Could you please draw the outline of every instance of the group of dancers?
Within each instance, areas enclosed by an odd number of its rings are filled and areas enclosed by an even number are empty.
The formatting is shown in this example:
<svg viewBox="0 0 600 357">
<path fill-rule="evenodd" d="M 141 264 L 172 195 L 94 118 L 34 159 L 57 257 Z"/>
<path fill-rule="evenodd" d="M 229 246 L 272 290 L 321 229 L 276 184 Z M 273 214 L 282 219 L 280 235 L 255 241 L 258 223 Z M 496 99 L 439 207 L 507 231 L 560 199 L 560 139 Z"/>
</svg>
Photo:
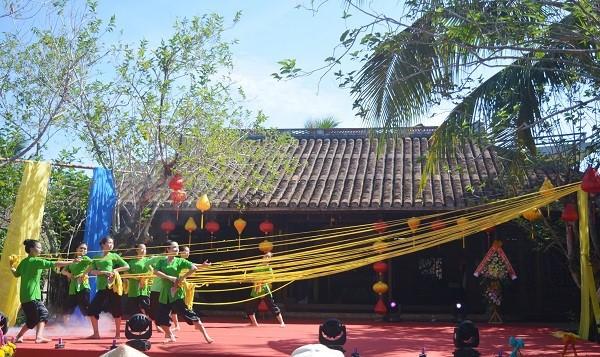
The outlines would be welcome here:
<svg viewBox="0 0 600 357">
<path fill-rule="evenodd" d="M 114 239 L 107 236 L 100 241 L 101 253 L 90 259 L 87 255 L 88 247 L 84 242 L 77 246 L 74 259 L 70 261 L 53 261 L 41 258 L 42 244 L 38 240 L 28 239 L 23 242 L 27 256 L 15 267 L 11 262 L 11 270 L 14 276 L 20 279 L 20 300 L 26 321 L 16 337 L 15 342 L 22 343 L 24 335 L 30 329 L 36 329 L 35 343 L 45 343 L 53 341 L 44 336 L 44 328 L 48 320 L 49 313 L 42 301 L 40 282 L 43 270 L 55 267 L 63 267 L 60 273 L 69 279 L 68 297 L 64 304 L 69 315 L 78 306 L 83 315 L 89 316 L 93 332 L 87 339 L 101 339 L 99 328 L 99 316 L 107 302 L 115 323 L 115 340 L 120 338 L 122 312 L 121 295 L 112 285 L 120 280 L 120 273 L 127 272 L 129 304 L 133 313 L 143 313 L 155 322 L 157 330 L 164 333 L 164 343 L 176 342 L 177 338 L 174 332 L 180 329 L 177 316 L 181 316 L 187 324 L 192 325 L 201 332 L 207 343 L 212 343 L 213 339 L 208 334 L 200 318 L 185 302 L 184 281 L 200 267 L 212 265 L 207 260 L 200 264 L 195 264 L 188 260 L 190 254 L 189 247 L 184 246 L 180 249 L 178 242 L 169 240 L 165 244 L 165 254 L 152 257 L 146 257 L 146 246 L 140 243 L 135 246 L 136 258 L 126 261 L 118 254 L 114 252 Z M 258 326 L 255 314 L 260 301 L 264 299 L 270 312 L 276 317 L 281 327 L 285 327 L 281 311 L 275 304 L 268 282 L 255 282 L 251 294 L 252 299 L 246 303 L 245 310 L 250 322 L 249 326 Z M 268 251 L 253 272 L 273 272 L 269 264 L 272 254 Z M 90 302 L 90 287 L 88 273 L 95 275 L 97 292 Z M 154 275 L 151 285 L 149 275 Z M 171 322 L 176 323 L 172 328 Z"/>
</svg>

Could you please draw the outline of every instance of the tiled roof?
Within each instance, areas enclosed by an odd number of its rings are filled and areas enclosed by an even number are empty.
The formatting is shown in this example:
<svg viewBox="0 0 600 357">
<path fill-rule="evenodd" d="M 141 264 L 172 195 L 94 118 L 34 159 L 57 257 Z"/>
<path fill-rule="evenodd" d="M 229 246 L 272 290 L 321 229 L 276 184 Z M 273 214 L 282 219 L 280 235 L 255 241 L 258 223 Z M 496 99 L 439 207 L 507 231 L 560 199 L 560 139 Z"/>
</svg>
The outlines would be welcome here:
<svg viewBox="0 0 600 357">
<path fill-rule="evenodd" d="M 217 211 L 238 210 L 238 197 L 244 197 L 245 209 L 272 211 L 313 211 L 368 210 L 382 209 L 395 211 L 412 210 L 449 210 L 479 204 L 481 197 L 499 195 L 491 188 L 501 186 L 498 180 L 498 174 L 502 169 L 496 154 L 492 150 L 480 148 L 472 143 L 464 146 L 455 157 L 440 163 L 439 169 L 427 182 L 423 190 L 419 191 L 430 134 L 435 128 L 425 127 L 401 138 L 380 140 L 368 135 L 364 129 L 296 130 L 291 132 L 296 139 L 294 145 L 289 151 L 300 163 L 294 172 L 289 174 L 281 173 L 272 192 L 259 195 L 246 192 L 219 192 L 210 198 L 212 210 Z M 194 208 L 195 198 L 191 198 L 179 208 Z M 533 177 L 532 185 L 539 180 Z"/>
</svg>

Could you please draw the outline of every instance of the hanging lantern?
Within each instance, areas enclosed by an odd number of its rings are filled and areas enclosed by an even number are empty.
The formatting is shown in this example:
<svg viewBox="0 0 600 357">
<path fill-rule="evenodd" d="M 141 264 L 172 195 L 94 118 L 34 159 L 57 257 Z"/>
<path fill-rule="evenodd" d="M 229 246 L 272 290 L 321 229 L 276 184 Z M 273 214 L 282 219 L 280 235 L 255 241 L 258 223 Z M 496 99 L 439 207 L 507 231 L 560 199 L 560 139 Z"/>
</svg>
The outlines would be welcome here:
<svg viewBox="0 0 600 357">
<path fill-rule="evenodd" d="M 261 299 L 261 301 L 258 306 L 257 309 L 259 313 L 267 313 L 269 310 L 265 302 L 265 299 Z"/>
<path fill-rule="evenodd" d="M 554 186 L 548 178 L 546 178 L 543 183 L 539 191 L 542 196 L 547 197 L 553 194 L 554 194 L 555 190 Z M 550 212 L 549 203 L 546 207 L 547 209 L 547 214 L 549 218 L 550 216 Z"/>
<path fill-rule="evenodd" d="M 266 253 L 272 251 L 273 247 L 273 243 L 271 242 L 267 239 L 266 239 L 261 242 L 258 247 L 261 252 Z"/>
<path fill-rule="evenodd" d="M 539 219 L 542 215 L 541 211 L 537 208 L 533 208 L 522 213 L 523 217 L 531 222 L 532 236 L 532 240 L 534 240 L 535 239 L 534 234 L 534 230 L 533 221 Z"/>
<path fill-rule="evenodd" d="M 375 313 L 379 315 L 385 315 L 387 312 L 387 308 L 381 298 L 380 298 L 376 304 L 374 310 Z"/>
<path fill-rule="evenodd" d="M 179 206 L 187 197 L 186 191 L 178 190 L 176 191 L 172 191 L 170 195 L 170 198 L 173 202 L 176 207 L 176 218 L 178 221 Z"/>
<path fill-rule="evenodd" d="M 574 204 L 570 203 L 566 204 L 561 215 L 561 219 L 567 223 L 568 224 L 572 224 L 576 221 L 577 221 L 579 217 L 578 216 L 577 210 Z"/>
<path fill-rule="evenodd" d="M 381 295 L 387 292 L 388 290 L 388 285 L 380 280 L 373 285 L 373 291 L 376 293 Z"/>
<path fill-rule="evenodd" d="M 431 228 L 436 231 L 439 230 L 444 229 L 446 226 L 445 222 L 439 219 L 439 218 L 432 222 L 431 223 Z"/>
<path fill-rule="evenodd" d="M 215 233 L 220 229 L 220 227 L 219 223 L 213 220 L 211 220 L 205 224 L 205 227 L 206 231 L 210 233 L 210 247 L 212 250 L 213 246 L 214 234 Z"/>
<path fill-rule="evenodd" d="M 261 231 L 266 235 L 273 232 L 274 228 L 274 227 L 273 223 L 267 220 L 266 220 L 261 223 L 260 223 L 259 227 L 260 231 Z"/>
<path fill-rule="evenodd" d="M 600 192 L 600 177 L 596 169 L 590 166 L 585 172 L 581 182 L 581 186 L 582 190 L 592 195 L 593 196 L 599 192 Z"/>
<path fill-rule="evenodd" d="M 567 237 L 569 245 L 572 244 L 574 232 L 573 234 L 573 228 L 574 222 L 578 220 L 578 213 L 576 209 L 574 204 L 568 202 L 565 206 L 561 215 L 561 219 L 567 224 L 567 229 L 568 237 Z"/>
<path fill-rule="evenodd" d="M 170 232 L 174 230 L 175 229 L 175 225 L 172 221 L 168 220 L 161 223 L 161 229 L 166 232 L 168 238 Z"/>
<path fill-rule="evenodd" d="M 383 261 L 379 261 L 373 264 L 373 268 L 377 273 L 381 274 L 387 271 L 388 269 L 388 264 Z"/>
<path fill-rule="evenodd" d="M 418 228 L 420 223 L 420 219 L 416 217 L 412 217 L 407 220 L 407 223 L 412 233 L 414 234 Z"/>
<path fill-rule="evenodd" d="M 241 218 L 239 218 L 233 222 L 234 226 L 238 233 L 238 249 L 242 248 L 241 247 L 241 234 L 245 228 L 247 223 L 246 222 L 246 221 Z"/>
<path fill-rule="evenodd" d="M 170 180 L 168 185 L 171 190 L 178 191 L 183 189 L 185 183 L 183 179 L 179 174 L 175 174 L 171 180 Z"/>
<path fill-rule="evenodd" d="M 196 208 L 201 211 L 201 223 L 200 228 L 204 228 L 204 217 L 203 213 L 209 209 L 210 209 L 211 205 L 207 195 L 203 194 L 197 199 L 196 204 Z"/>
<path fill-rule="evenodd" d="M 381 253 L 387 249 L 388 244 L 383 241 L 379 239 L 375 241 L 372 246 L 375 251 L 379 253 Z"/>
<path fill-rule="evenodd" d="M 464 217 L 460 217 L 456 219 L 456 222 L 457 226 L 462 227 L 467 226 L 465 225 L 469 223 L 469 219 L 468 219 Z M 462 248 L 465 249 L 465 237 L 463 233 L 462 242 Z"/>
<path fill-rule="evenodd" d="M 192 247 L 191 246 L 191 233 L 197 229 L 197 226 L 193 218 L 190 216 L 186 222 L 186 223 L 184 227 L 188 232 L 189 233 L 188 242 L 188 246 Z"/>
<path fill-rule="evenodd" d="M 600 190 L 600 177 L 596 169 L 590 166 L 585 172 L 581 182 L 581 189 L 590 194 L 593 198 Z M 596 209 L 595 206 L 595 199 L 590 200 L 592 204 L 591 211 L 591 218 L 592 224 L 595 224 Z"/>
<path fill-rule="evenodd" d="M 386 222 L 380 219 L 374 223 L 372 228 L 380 234 L 384 233 L 387 229 L 388 227 Z"/>
</svg>

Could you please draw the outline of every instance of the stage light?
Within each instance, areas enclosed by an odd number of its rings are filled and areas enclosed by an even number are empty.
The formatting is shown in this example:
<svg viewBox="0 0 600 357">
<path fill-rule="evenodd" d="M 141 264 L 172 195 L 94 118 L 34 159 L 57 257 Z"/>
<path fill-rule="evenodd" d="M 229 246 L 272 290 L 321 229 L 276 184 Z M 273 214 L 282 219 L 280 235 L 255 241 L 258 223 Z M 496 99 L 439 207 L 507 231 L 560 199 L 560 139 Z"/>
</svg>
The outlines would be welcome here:
<svg viewBox="0 0 600 357">
<path fill-rule="evenodd" d="M 140 351 L 146 351 L 150 349 L 152 343 L 148 340 L 152 335 L 152 324 L 150 320 L 146 315 L 142 314 L 135 314 L 126 322 L 125 329 L 125 335 L 128 340 L 130 340 L 126 342 L 127 345 L 136 349 Z"/>
<path fill-rule="evenodd" d="M 464 320 L 454 329 L 453 342 L 455 347 L 458 348 L 454 352 L 454 357 L 474 357 L 481 356 L 479 352 L 473 348 L 479 346 L 479 331 L 472 322 L 468 320 Z"/>
<path fill-rule="evenodd" d="M 467 318 L 467 315 L 465 306 L 461 302 L 457 302 L 454 306 L 452 311 L 453 315 L 453 321 L 457 323 L 461 322 Z"/>
<path fill-rule="evenodd" d="M 388 311 L 384 316 L 384 320 L 390 322 L 399 322 L 400 320 L 400 306 L 398 302 L 393 299 L 389 301 L 388 307 Z"/>
<path fill-rule="evenodd" d="M 334 318 L 329 318 L 331 319 L 326 320 L 323 324 L 319 326 L 319 343 L 333 349 L 346 353 L 342 346 L 345 344 L 347 338 L 346 331 L 346 327 L 338 320 Z"/>
</svg>

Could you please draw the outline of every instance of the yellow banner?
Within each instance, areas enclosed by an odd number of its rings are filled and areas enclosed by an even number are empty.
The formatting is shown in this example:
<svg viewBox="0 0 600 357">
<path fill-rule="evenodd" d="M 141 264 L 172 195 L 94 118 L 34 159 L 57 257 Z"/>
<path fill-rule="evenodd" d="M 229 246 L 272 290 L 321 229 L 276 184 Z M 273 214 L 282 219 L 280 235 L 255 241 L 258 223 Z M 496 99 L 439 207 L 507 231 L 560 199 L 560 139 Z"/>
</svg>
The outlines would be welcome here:
<svg viewBox="0 0 600 357">
<path fill-rule="evenodd" d="M 3 287 L 0 291 L 0 310 L 8 317 L 10 324 L 14 325 L 19 307 L 19 290 L 18 279 L 14 278 L 10 269 L 9 258 L 12 253 L 22 257 L 26 254 L 22 243 L 26 239 L 39 239 L 51 169 L 50 163 L 42 162 L 25 162 L 24 167 L 24 173 L 12 214 L 0 262 L 0 277 Z"/>
</svg>

